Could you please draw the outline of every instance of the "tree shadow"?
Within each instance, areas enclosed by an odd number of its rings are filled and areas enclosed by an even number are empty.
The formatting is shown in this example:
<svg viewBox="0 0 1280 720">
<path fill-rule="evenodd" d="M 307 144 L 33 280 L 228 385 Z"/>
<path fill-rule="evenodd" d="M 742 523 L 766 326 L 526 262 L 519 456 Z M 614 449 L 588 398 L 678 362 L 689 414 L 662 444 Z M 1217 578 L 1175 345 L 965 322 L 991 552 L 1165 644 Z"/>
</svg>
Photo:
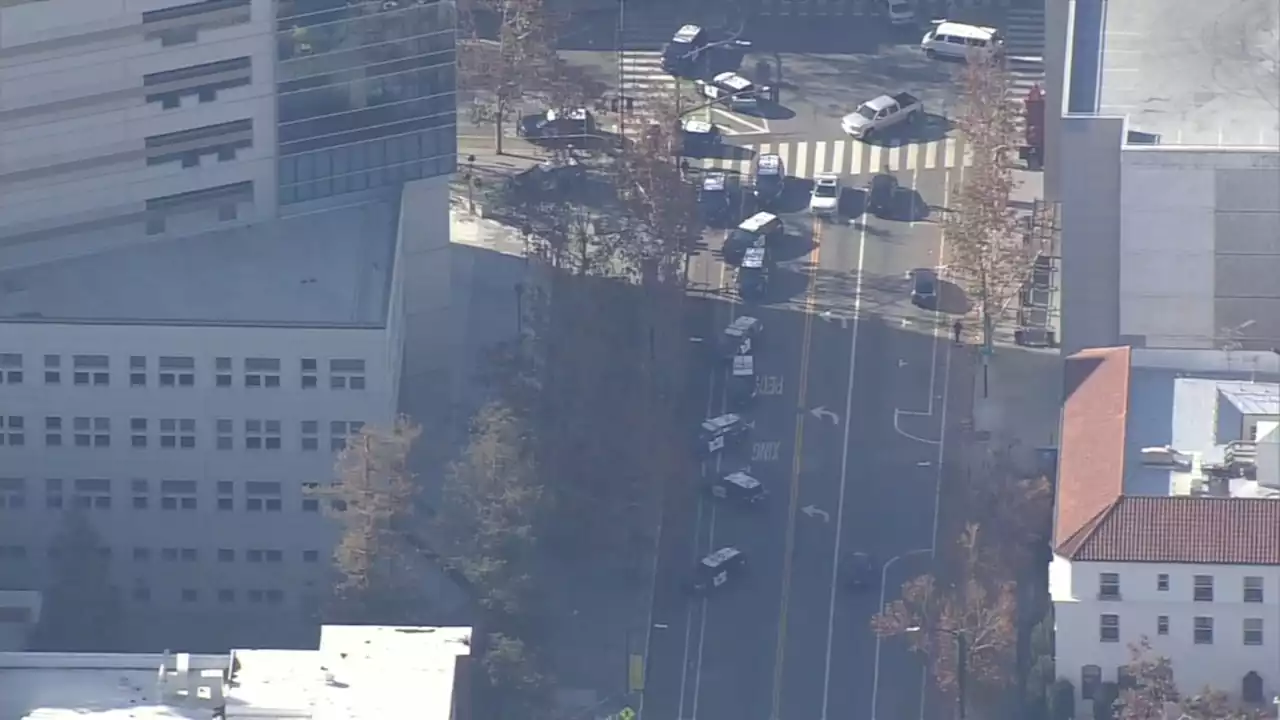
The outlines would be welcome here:
<svg viewBox="0 0 1280 720">
<path fill-rule="evenodd" d="M 972 304 L 968 295 L 958 284 L 945 280 L 939 280 L 937 297 L 932 308 L 938 312 L 955 316 L 965 316 L 972 310 Z"/>
<path fill-rule="evenodd" d="M 954 122 L 942 115 L 925 113 L 921 120 L 913 122 L 903 122 L 861 140 L 864 144 L 885 147 L 900 146 L 906 144 L 919 144 L 937 141 L 944 138 L 955 126 Z"/>
</svg>

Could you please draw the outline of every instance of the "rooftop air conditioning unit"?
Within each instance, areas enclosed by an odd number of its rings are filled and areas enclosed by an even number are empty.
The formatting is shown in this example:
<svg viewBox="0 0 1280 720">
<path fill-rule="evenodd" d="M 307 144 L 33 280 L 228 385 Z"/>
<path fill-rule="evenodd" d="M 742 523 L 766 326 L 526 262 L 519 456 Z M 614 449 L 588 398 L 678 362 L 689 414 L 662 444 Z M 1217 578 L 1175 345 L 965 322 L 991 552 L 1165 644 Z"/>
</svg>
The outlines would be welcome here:
<svg viewBox="0 0 1280 720">
<path fill-rule="evenodd" d="M 1170 446 L 1143 447 L 1141 453 L 1143 465 L 1150 467 L 1171 468 L 1185 471 L 1191 469 L 1192 461 L 1190 456 L 1179 452 Z"/>
</svg>

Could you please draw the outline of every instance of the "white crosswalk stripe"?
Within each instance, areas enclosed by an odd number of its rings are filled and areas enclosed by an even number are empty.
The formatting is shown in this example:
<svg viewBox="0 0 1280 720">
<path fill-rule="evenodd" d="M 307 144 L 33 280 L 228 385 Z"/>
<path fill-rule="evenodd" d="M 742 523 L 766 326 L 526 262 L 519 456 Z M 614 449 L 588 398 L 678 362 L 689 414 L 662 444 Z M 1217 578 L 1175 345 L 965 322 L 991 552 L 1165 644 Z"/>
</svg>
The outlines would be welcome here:
<svg viewBox="0 0 1280 720">
<path fill-rule="evenodd" d="M 677 80 L 661 68 L 661 51 L 625 50 L 619 56 L 620 70 L 619 74 L 623 97 L 632 99 L 632 105 L 629 123 L 625 129 L 627 136 L 636 137 L 645 126 L 657 102 L 673 103 L 678 89 Z"/>
<path fill-rule="evenodd" d="M 1005 34 L 1006 64 L 1010 77 L 1011 92 L 1017 97 L 1024 98 L 1032 86 L 1038 84 L 1043 87 L 1045 73 L 1044 66 L 1044 13 L 1042 9 L 1015 9 L 1008 12 Z"/>
<path fill-rule="evenodd" d="M 970 167 L 974 164 L 972 152 L 960 137 L 946 137 L 923 143 L 902 143 L 885 145 L 869 144 L 855 140 L 782 142 L 776 143 L 744 144 L 733 157 L 702 158 L 701 164 L 704 169 L 731 172 L 746 176 L 752 172 L 753 158 L 772 153 L 780 156 L 791 177 L 812 178 L 825 173 L 847 176 L 869 175 L 886 169 L 893 172 L 947 168 Z"/>
</svg>

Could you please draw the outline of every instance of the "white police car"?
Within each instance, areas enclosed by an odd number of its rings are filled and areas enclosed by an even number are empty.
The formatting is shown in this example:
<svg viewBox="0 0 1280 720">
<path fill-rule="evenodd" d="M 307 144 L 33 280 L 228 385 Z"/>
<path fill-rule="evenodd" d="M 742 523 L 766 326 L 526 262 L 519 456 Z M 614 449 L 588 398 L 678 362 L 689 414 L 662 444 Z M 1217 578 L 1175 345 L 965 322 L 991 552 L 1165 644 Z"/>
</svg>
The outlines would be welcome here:
<svg viewBox="0 0 1280 720">
<path fill-rule="evenodd" d="M 711 122 L 700 120 L 686 119 L 679 122 L 678 131 L 682 155 L 697 156 L 715 151 L 722 140 L 719 128 Z"/>
<path fill-rule="evenodd" d="M 723 331 L 724 340 L 722 346 L 722 351 L 727 359 L 742 355 L 749 355 L 753 350 L 753 340 L 763 332 L 763 323 L 759 319 L 749 316 L 738 316 Z"/>
<path fill-rule="evenodd" d="M 700 426 L 700 445 L 707 454 L 713 454 L 722 450 L 730 443 L 742 439 L 751 428 L 737 413 L 727 413 L 705 420 Z"/>
<path fill-rule="evenodd" d="M 747 109 L 755 107 L 759 101 L 759 95 L 758 88 L 751 81 L 735 72 L 723 72 L 718 74 L 710 81 L 698 81 L 697 85 L 703 96 L 712 101 L 721 101 L 730 107 Z"/>
<path fill-rule="evenodd" d="M 746 557 L 742 551 L 731 546 L 721 548 L 705 556 L 697 565 L 690 583 L 690 590 L 695 593 L 700 594 L 722 587 L 744 570 Z"/>
</svg>

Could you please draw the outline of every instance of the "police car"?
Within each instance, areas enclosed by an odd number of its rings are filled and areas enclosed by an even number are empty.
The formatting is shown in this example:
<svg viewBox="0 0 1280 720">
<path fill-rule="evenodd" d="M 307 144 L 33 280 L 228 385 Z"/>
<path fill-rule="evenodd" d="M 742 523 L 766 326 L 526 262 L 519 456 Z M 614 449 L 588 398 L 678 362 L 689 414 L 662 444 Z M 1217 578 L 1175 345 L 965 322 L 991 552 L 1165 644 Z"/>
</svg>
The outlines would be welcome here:
<svg viewBox="0 0 1280 720">
<path fill-rule="evenodd" d="M 786 170 L 781 157 L 776 154 L 765 154 L 757 156 L 755 164 L 755 177 L 754 194 L 761 206 L 765 206 L 780 199 L 785 189 L 785 182 Z"/>
<path fill-rule="evenodd" d="M 747 409 L 755 399 L 757 395 L 757 385 L 754 370 L 754 357 L 746 354 L 735 356 L 732 361 L 730 373 L 727 384 L 726 396 L 730 409 L 734 411 L 741 411 Z"/>
<path fill-rule="evenodd" d="M 722 350 L 724 357 L 729 358 L 750 354 L 754 350 L 753 342 L 763 331 L 763 324 L 759 319 L 749 316 L 739 316 L 734 319 L 732 323 L 725 328 L 723 332 Z"/>
<path fill-rule="evenodd" d="M 661 64 L 663 71 L 676 76 L 691 76 L 696 74 L 703 61 L 703 55 L 711 44 L 709 33 L 698 25 L 687 24 L 680 27 L 663 50 Z"/>
<path fill-rule="evenodd" d="M 721 134 L 719 128 L 711 122 L 700 120 L 685 119 L 680 121 L 678 126 L 681 154 L 689 156 L 701 156 L 709 153 L 713 153 L 721 142 Z"/>
<path fill-rule="evenodd" d="M 722 248 L 722 254 L 725 261 L 731 264 L 739 264 L 748 249 L 764 246 L 781 238 L 785 233 L 785 228 L 780 218 L 770 212 L 758 212 L 741 222 L 727 237 Z"/>
<path fill-rule="evenodd" d="M 766 293 L 768 288 L 770 272 L 770 260 L 766 246 L 748 248 L 745 253 L 737 274 L 738 288 L 740 295 L 745 299 L 758 299 Z"/>
<path fill-rule="evenodd" d="M 523 117 L 518 127 L 518 134 L 531 140 L 545 141 L 583 139 L 592 134 L 595 128 L 594 119 L 590 111 L 584 108 L 572 108 L 564 110 L 547 110 L 540 114 Z"/>
<path fill-rule="evenodd" d="M 860 590 L 875 587 L 879 580 L 879 567 L 875 559 L 866 552 L 857 551 L 848 553 L 842 558 L 842 566 L 841 571 L 845 578 L 847 584 L 851 589 Z"/>
<path fill-rule="evenodd" d="M 727 225 L 730 220 L 732 209 L 732 199 L 729 192 L 727 175 L 723 173 L 708 173 L 703 176 L 698 195 L 698 200 L 703 219 L 708 225 L 719 226 Z"/>
<path fill-rule="evenodd" d="M 703 449 L 709 454 L 721 451 L 729 444 L 743 439 L 750 428 L 740 415 L 733 413 L 727 413 L 716 417 L 707 419 L 701 424 L 700 433 L 700 443 Z"/>
<path fill-rule="evenodd" d="M 718 74 L 710 81 L 698 81 L 697 84 L 702 95 L 712 101 L 721 101 L 730 107 L 737 108 L 753 108 L 758 104 L 759 96 L 757 87 L 748 79 L 734 72 L 723 72 Z"/>
<path fill-rule="evenodd" d="M 690 582 L 690 588 L 693 592 L 701 594 L 723 586 L 729 582 L 731 578 L 739 575 L 745 569 L 745 556 L 743 552 L 733 547 L 723 547 L 704 557 L 695 568 L 693 576 Z"/>
<path fill-rule="evenodd" d="M 719 500 L 724 500 L 749 504 L 755 504 L 764 500 L 767 496 L 767 491 L 759 480 L 745 472 L 739 471 L 724 476 L 715 481 L 709 486 L 708 491 L 712 498 Z"/>
</svg>

